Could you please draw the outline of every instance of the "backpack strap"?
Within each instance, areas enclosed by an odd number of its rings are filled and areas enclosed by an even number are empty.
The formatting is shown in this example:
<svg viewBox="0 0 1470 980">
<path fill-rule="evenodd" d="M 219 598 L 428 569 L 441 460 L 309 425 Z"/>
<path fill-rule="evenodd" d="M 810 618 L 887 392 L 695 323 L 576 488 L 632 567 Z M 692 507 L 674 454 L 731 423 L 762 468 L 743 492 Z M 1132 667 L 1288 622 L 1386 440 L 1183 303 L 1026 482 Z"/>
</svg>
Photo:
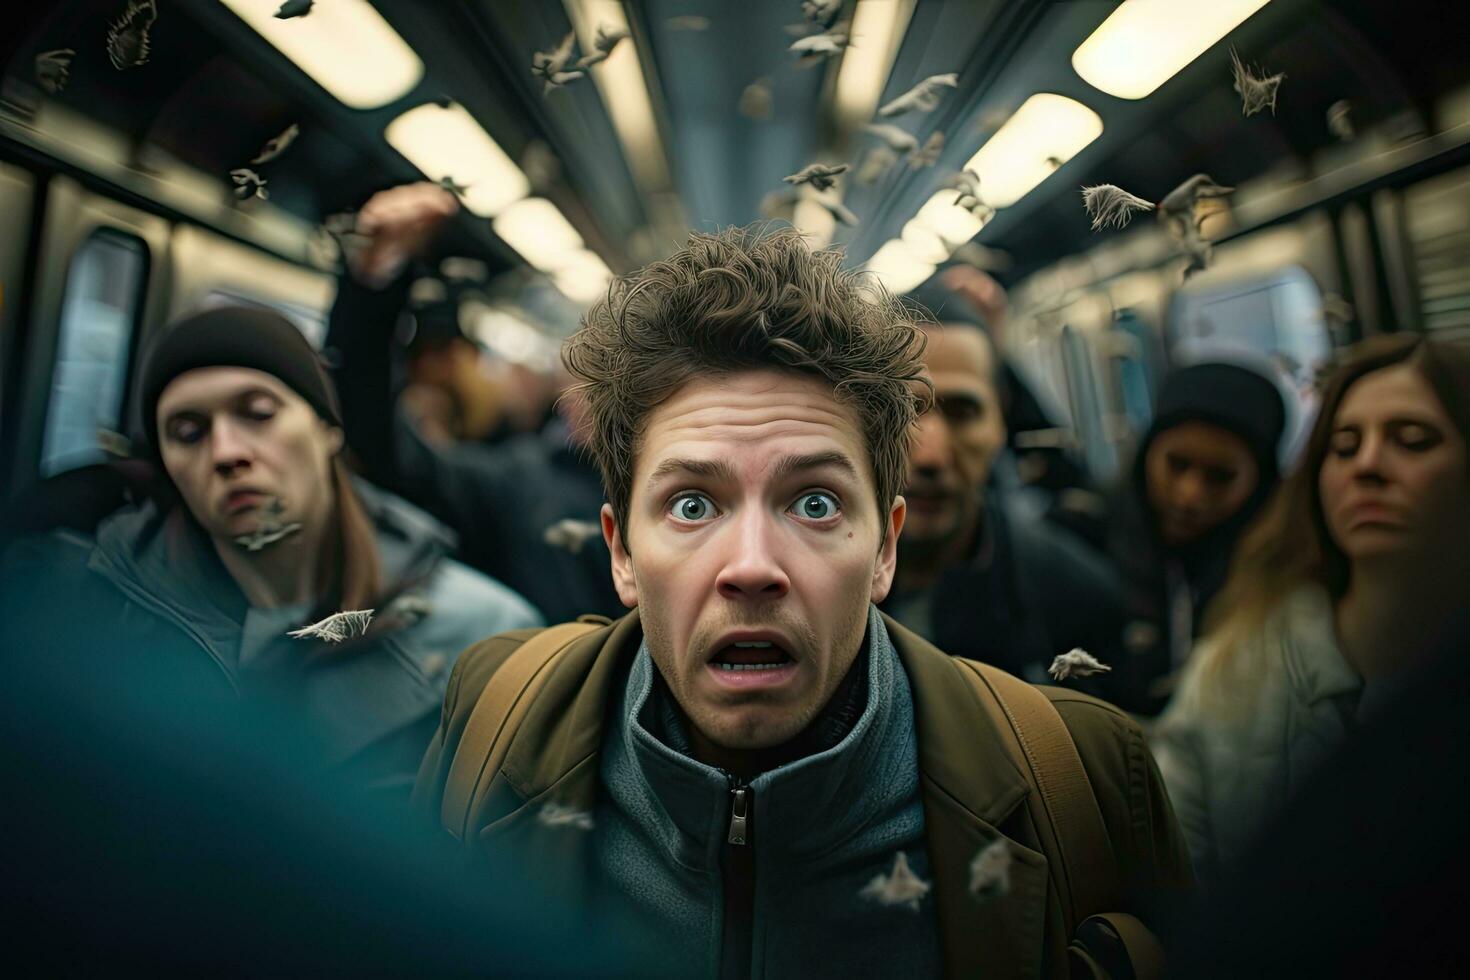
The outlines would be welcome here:
<svg viewBox="0 0 1470 980">
<path fill-rule="evenodd" d="M 572 643 L 591 632 L 605 627 L 601 623 L 571 622 L 548 628 L 521 644 L 491 676 L 473 708 L 457 746 L 447 777 L 441 811 L 441 824 L 462 843 L 471 837 L 470 819 L 478 806 L 483 802 L 503 764 L 515 734 L 535 698 L 551 673 L 550 666 Z"/>
<path fill-rule="evenodd" d="M 1067 727 L 1049 698 L 1037 688 L 994 667 L 974 661 L 955 658 L 971 681 L 999 731 L 1011 734 L 1011 749 L 1037 800 L 1037 827 L 1067 919 L 1067 933 L 1071 935 L 1088 916 L 1114 908 L 1121 894 L 1121 876 L 1092 787 Z"/>
</svg>

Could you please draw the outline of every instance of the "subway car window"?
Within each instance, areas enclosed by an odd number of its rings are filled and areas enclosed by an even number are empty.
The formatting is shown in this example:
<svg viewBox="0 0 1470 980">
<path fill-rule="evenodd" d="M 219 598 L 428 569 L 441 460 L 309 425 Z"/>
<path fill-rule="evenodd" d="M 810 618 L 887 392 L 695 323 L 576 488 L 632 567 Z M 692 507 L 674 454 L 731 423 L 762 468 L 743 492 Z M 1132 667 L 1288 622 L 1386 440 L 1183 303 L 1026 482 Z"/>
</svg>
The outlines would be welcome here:
<svg viewBox="0 0 1470 980">
<path fill-rule="evenodd" d="M 101 229 L 87 238 L 75 251 L 68 270 L 59 323 L 59 338 L 48 404 L 40 473 L 47 477 L 107 458 L 99 440 L 100 433 L 120 430 L 130 352 L 134 339 L 149 266 L 147 249 L 141 239 Z"/>
<path fill-rule="evenodd" d="M 1457 977 L 1470 881 L 1470 805 L 1460 792 L 1470 719 L 1470 4 L 1425 0 L 59 0 L 9 6 L 0 35 L 0 774 L 0 893 L 11 960 L 37 953 L 58 974 L 671 976 L 704 980 L 953 977 L 1116 980 Z"/>
</svg>

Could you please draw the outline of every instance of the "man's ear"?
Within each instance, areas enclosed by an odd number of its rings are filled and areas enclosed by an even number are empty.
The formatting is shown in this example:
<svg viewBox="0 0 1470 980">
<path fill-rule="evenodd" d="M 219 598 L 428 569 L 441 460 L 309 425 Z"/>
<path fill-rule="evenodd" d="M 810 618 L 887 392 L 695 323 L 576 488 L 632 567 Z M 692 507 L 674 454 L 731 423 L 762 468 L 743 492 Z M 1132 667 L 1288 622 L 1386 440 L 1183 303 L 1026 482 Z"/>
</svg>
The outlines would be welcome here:
<svg viewBox="0 0 1470 980">
<path fill-rule="evenodd" d="M 630 609 L 638 606 L 638 596 L 635 572 L 631 556 L 626 548 L 613 511 L 610 504 L 604 503 L 600 512 L 600 518 L 603 535 L 611 556 L 611 566 L 614 585 L 621 602 Z"/>
<path fill-rule="evenodd" d="M 339 455 L 343 451 L 345 444 L 345 436 L 344 432 L 341 428 L 334 426 L 328 426 L 328 443 L 330 451 L 330 455 L 335 456 Z"/>
<path fill-rule="evenodd" d="M 887 596 L 891 588 L 896 568 L 897 542 L 906 518 L 906 501 L 902 495 L 894 497 L 894 503 L 885 521 L 885 533 L 874 572 L 871 593 L 871 602 L 881 603 Z"/>
</svg>

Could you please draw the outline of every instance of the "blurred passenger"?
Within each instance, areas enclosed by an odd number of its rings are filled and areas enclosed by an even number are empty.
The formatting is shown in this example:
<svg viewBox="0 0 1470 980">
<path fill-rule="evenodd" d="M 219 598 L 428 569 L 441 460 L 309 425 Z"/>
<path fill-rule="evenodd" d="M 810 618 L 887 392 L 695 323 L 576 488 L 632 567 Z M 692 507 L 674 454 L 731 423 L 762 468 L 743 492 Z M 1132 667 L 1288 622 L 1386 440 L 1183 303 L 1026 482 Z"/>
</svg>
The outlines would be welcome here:
<svg viewBox="0 0 1470 980">
<path fill-rule="evenodd" d="M 682 251 L 615 282 L 566 345 L 566 364 L 584 384 L 595 452 L 612 498 L 599 514 L 621 600 L 635 611 L 609 624 L 577 623 L 490 640 L 466 653 L 447 697 L 444 722 L 421 771 L 418 792 L 428 811 L 473 851 L 486 844 L 537 857 L 597 921 L 606 910 L 630 910 L 639 947 L 655 950 L 686 977 L 1068 976 L 1068 941 L 1086 916 L 1111 910 L 1142 914 L 1144 894 L 1187 881 L 1187 857 L 1140 732 L 1120 711 L 1077 692 L 1029 687 L 999 670 L 947 655 L 876 611 L 891 582 L 906 511 L 901 492 L 909 431 L 925 401 L 918 332 L 895 302 L 871 300 L 836 249 L 812 252 L 798 232 L 696 234 Z M 1050 814 L 1090 823 L 1064 854 L 1041 827 Z M 1050 752 L 1022 761 L 1041 746 L 1069 753 L 1070 769 Z M 1059 791 L 1045 798 L 1022 769 Z"/>
<path fill-rule="evenodd" d="M 1142 714 L 1156 714 L 1166 702 L 1176 674 L 1189 655 L 1202 626 L 1206 608 L 1223 585 L 1235 545 L 1279 483 L 1277 454 L 1285 423 L 1285 404 L 1279 389 L 1267 377 L 1234 363 L 1199 363 L 1175 369 L 1162 381 L 1152 423 L 1138 446 L 1130 476 L 1112 495 L 1107 525 L 1099 531 L 1123 576 L 1130 616 L 1123 637 L 1125 652 L 1110 678 L 1118 705 Z"/>
<path fill-rule="evenodd" d="M 1464 973 L 1464 910 L 1470 903 L 1470 797 L 1460 779 L 1470 746 L 1470 615 L 1461 615 L 1451 627 L 1429 668 L 1347 738 L 1258 836 L 1253 846 L 1213 887 L 1170 951 L 1171 975 L 1190 980 L 1292 980 L 1309 977 L 1379 980 L 1386 977 L 1453 977 Z"/>
<path fill-rule="evenodd" d="M 436 445 L 445 446 L 460 442 L 496 442 L 505 437 L 507 425 L 504 415 L 504 393 L 486 369 L 484 353 L 460 330 L 457 305 L 447 301 L 414 311 L 414 331 L 406 353 L 406 385 L 399 401 L 421 434 Z"/>
<path fill-rule="evenodd" d="M 1470 346 L 1399 334 L 1364 342 L 1330 378 L 1303 463 L 1246 538 L 1210 617 L 1210 627 L 1159 725 L 1156 746 L 1199 871 L 1209 875 L 1235 859 L 1265 820 L 1378 701 L 1391 694 L 1420 667 L 1453 616 L 1470 608 L 1470 403 Z"/>
<path fill-rule="evenodd" d="M 607 918 L 571 933 L 551 882 L 504 851 L 483 854 L 492 871 L 466 874 L 444 834 L 429 835 L 401 801 L 366 791 L 344 772 L 322 772 L 304 764 L 294 704 L 242 701 L 207 673 L 191 674 L 141 649 L 93 649 L 83 668 L 52 645 L 28 648 L 8 660 L 0 693 L 0 779 L 9 791 L 0 812 L 0 905 L 7 956 L 19 975 L 42 963 L 47 976 L 505 976 L 645 976 Z"/>
<path fill-rule="evenodd" d="M 166 330 L 145 356 L 138 391 L 147 443 L 169 479 L 173 499 L 125 507 L 105 518 L 90 537 L 66 532 L 18 543 L 8 552 L 1 619 L 17 648 L 65 656 L 76 671 L 114 673 L 126 684 L 131 662 L 156 670 L 160 661 L 205 687 L 290 699 L 327 765 L 345 767 L 368 785 L 406 790 L 433 731 L 452 664 L 464 646 L 488 634 L 541 623 L 531 606 L 505 587 L 446 558 L 448 538 L 425 514 L 350 477 L 340 455 L 343 439 L 336 395 L 315 354 L 295 327 L 274 312 L 223 307 L 186 318 Z M 320 638 L 287 635 L 340 613 L 369 610 L 372 620 L 334 646 Z"/>
<path fill-rule="evenodd" d="M 1005 333 L 1009 303 L 1004 289 L 990 274 L 965 264 L 956 264 L 909 294 L 943 322 L 969 323 L 984 330 L 999 358 L 997 367 L 1000 408 L 1005 423 L 1007 452 L 1000 456 L 993 478 L 1003 485 L 1017 484 L 1046 491 L 1047 496 L 1073 490 L 1088 491 L 1090 485 L 1084 465 L 1063 445 L 1037 446 L 1036 434 L 1044 433 L 1043 440 L 1055 443 L 1060 425 L 1005 353 Z"/>
<path fill-rule="evenodd" d="M 564 397 L 557 402 L 557 418 L 536 433 L 519 436 L 493 448 L 474 444 L 436 445 L 394 411 L 394 326 L 408 299 L 408 263 L 425 250 L 458 207 L 456 197 L 434 184 L 420 182 L 377 193 L 359 213 L 359 229 L 369 243 L 350 261 L 331 314 L 327 343 L 337 354 L 336 374 L 350 444 L 368 477 L 428 509 L 458 532 L 460 559 L 520 591 L 553 621 L 568 620 L 585 613 L 614 615 L 622 611 L 610 575 L 610 557 L 598 529 L 597 516 L 604 499 L 600 476 L 585 452 L 585 434 L 577 423 L 578 400 Z"/>
<path fill-rule="evenodd" d="M 949 653 L 990 663 L 1035 682 L 1042 682 L 1053 657 L 1079 645 L 1107 663 L 1115 659 L 1123 622 L 1123 595 L 1105 562 L 1068 532 L 1050 525 L 1038 512 L 1020 506 L 989 479 L 992 466 L 1005 445 L 1007 429 L 1000 407 L 999 363 L 987 334 L 967 323 L 950 321 L 926 325 L 925 369 L 934 386 L 935 404 L 918 420 L 903 493 L 908 507 L 893 589 L 883 607 L 894 618 Z"/>
</svg>

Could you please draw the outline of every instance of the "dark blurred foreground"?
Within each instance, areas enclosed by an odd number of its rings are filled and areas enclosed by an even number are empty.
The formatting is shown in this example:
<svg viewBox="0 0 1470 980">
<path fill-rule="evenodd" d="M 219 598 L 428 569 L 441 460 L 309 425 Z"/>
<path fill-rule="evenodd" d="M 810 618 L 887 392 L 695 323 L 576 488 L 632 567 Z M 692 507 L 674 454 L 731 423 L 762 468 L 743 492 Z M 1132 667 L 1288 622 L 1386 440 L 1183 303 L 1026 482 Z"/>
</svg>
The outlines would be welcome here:
<svg viewBox="0 0 1470 980">
<path fill-rule="evenodd" d="M 0 920 L 7 963 L 44 975 L 123 973 L 238 975 L 372 974 L 611 975 L 634 972 L 604 937 L 557 935 L 558 910 L 539 898 L 534 869 L 515 869 L 508 861 L 472 862 L 472 874 L 457 870 L 451 841 L 431 835 L 401 807 L 352 789 L 320 770 L 293 739 L 285 716 L 209 694 L 174 677 L 131 669 L 124 684 L 104 668 L 81 675 L 70 658 L 48 657 L 47 650 L 9 650 L 0 701 L 0 838 L 4 843 Z M 127 652 L 98 650 L 100 663 Z"/>
</svg>

